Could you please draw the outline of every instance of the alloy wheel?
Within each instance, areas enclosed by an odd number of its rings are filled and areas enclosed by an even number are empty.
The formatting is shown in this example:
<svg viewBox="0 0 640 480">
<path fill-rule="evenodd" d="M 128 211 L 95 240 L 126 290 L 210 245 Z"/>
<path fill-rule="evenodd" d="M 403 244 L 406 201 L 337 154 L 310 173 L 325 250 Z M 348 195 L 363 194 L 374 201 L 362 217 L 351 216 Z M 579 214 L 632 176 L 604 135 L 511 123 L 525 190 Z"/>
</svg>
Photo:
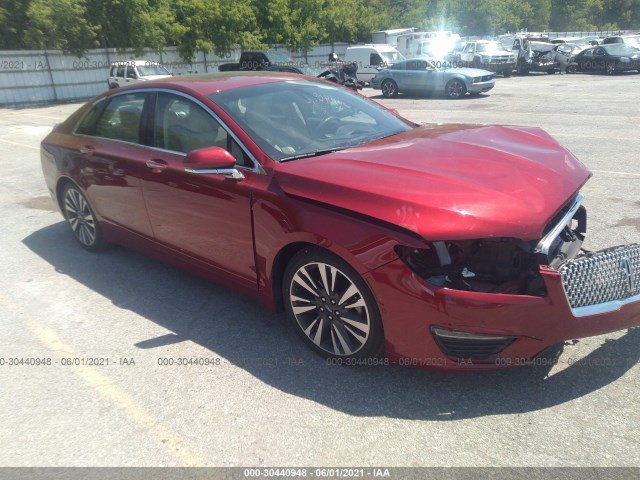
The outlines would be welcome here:
<svg viewBox="0 0 640 480">
<path fill-rule="evenodd" d="M 95 245 L 98 237 L 98 233 L 94 216 L 86 200 L 80 191 L 76 187 L 72 187 L 65 190 L 64 201 L 64 211 L 68 222 L 76 238 L 83 246 L 91 248 Z"/>
<path fill-rule="evenodd" d="M 289 298 L 292 311 L 298 326 L 309 341 L 322 351 L 334 356 L 351 356 L 362 350 L 367 343 L 371 333 L 372 319 L 364 296 L 354 281 L 344 272 L 333 265 L 320 262 L 309 262 L 298 268 L 290 279 Z"/>
<path fill-rule="evenodd" d="M 383 96 L 388 98 L 396 96 L 398 92 L 397 90 L 397 86 L 395 82 L 391 80 L 385 80 L 382 84 L 381 88 L 382 90 Z"/>
<path fill-rule="evenodd" d="M 452 80 L 447 86 L 446 92 L 448 97 L 454 99 L 461 98 L 466 92 L 466 88 L 464 84 L 459 80 Z"/>
</svg>

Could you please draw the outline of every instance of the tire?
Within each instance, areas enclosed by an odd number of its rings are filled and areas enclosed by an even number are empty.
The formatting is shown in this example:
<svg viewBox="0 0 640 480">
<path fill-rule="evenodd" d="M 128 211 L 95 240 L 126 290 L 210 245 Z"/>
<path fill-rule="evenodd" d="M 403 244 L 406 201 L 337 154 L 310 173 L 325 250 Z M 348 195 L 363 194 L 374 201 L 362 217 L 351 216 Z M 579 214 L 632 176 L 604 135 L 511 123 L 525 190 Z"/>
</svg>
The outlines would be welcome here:
<svg viewBox="0 0 640 480">
<path fill-rule="evenodd" d="M 445 94 L 447 98 L 452 99 L 459 99 L 463 97 L 466 93 L 466 87 L 463 81 L 459 79 L 455 78 L 447 83 L 445 87 Z"/>
<path fill-rule="evenodd" d="M 398 89 L 397 85 L 395 81 L 390 79 L 385 79 L 382 83 L 381 87 L 382 93 L 385 98 L 390 98 L 398 96 Z"/>
<path fill-rule="evenodd" d="M 119 85 L 115 83 L 111 83 L 109 86 L 110 89 L 115 89 L 119 87 Z"/>
<path fill-rule="evenodd" d="M 547 70 L 546 73 L 550 75 L 552 75 L 556 73 L 556 70 L 554 69 L 549 69 L 551 70 Z"/>
<path fill-rule="evenodd" d="M 68 223 L 75 238 L 86 250 L 94 252 L 104 250 L 107 245 L 93 211 L 81 190 L 73 184 L 69 184 L 63 189 L 62 204 L 64 216 Z"/>
<path fill-rule="evenodd" d="M 286 267 L 283 280 L 283 299 L 289 322 L 309 347 L 325 358 L 370 358 L 379 357 L 383 350 L 383 328 L 377 304 L 367 285 L 357 272 L 344 261 L 327 251 L 314 247 L 307 247 L 296 254 Z"/>
<path fill-rule="evenodd" d="M 480 69 L 482 68 L 482 64 L 479 58 L 475 57 L 473 60 L 472 68 Z"/>
<path fill-rule="evenodd" d="M 510 70 L 504 70 L 502 73 L 504 78 L 508 78 L 512 76 L 512 71 Z"/>
<path fill-rule="evenodd" d="M 606 74 L 611 75 L 612 75 L 616 74 L 616 70 L 615 63 L 611 62 L 607 62 L 605 66 L 605 70 Z"/>
<path fill-rule="evenodd" d="M 517 75 L 521 76 L 523 75 L 527 75 L 529 74 L 529 70 L 525 68 L 523 64 L 519 63 L 517 66 Z"/>
</svg>

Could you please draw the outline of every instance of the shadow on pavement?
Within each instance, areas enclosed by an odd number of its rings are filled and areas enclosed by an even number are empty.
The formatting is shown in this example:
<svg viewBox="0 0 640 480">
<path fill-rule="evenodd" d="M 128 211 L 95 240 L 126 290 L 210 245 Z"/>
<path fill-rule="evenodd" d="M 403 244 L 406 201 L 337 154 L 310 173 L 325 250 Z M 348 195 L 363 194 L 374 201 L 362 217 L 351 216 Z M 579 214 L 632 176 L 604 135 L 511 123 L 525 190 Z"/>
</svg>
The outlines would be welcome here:
<svg viewBox="0 0 640 480">
<path fill-rule="evenodd" d="M 482 373 L 445 373 L 398 367 L 369 367 L 359 368 L 329 365 L 304 345 L 294 332 L 286 327 L 281 314 L 274 314 L 234 292 L 126 249 L 117 247 L 100 254 L 89 254 L 77 245 L 64 223 L 60 222 L 35 232 L 22 240 L 26 246 L 54 267 L 59 274 L 68 276 L 112 301 L 115 307 L 129 310 L 175 333 L 155 338 L 131 338 L 132 347 L 148 349 L 187 340 L 195 342 L 244 369 L 258 379 L 286 393 L 309 399 L 336 410 L 358 416 L 380 416 L 409 419 L 448 420 L 528 412 L 552 407 L 589 394 L 619 379 L 640 361 L 640 328 L 630 330 L 619 339 L 609 340 L 591 353 L 547 378 L 545 369 L 533 367 Z M 566 360 L 569 351 L 560 358 Z"/>
</svg>

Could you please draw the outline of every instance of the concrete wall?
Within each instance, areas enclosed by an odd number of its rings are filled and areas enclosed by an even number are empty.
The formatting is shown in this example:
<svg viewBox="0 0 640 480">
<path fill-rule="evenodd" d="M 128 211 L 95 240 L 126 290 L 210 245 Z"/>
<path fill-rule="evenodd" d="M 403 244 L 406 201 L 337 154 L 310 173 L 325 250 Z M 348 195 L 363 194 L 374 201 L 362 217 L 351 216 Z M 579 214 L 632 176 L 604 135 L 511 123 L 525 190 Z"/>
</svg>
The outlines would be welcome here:
<svg viewBox="0 0 640 480">
<path fill-rule="evenodd" d="M 219 57 L 211 53 L 199 52 L 191 64 L 180 59 L 176 47 L 171 47 L 159 54 L 152 51 L 146 51 L 137 57 L 131 52 L 118 52 L 114 49 L 97 49 L 88 51 L 84 57 L 80 58 L 57 51 L 0 51 L 0 107 L 11 107 L 44 104 L 55 102 L 68 102 L 85 100 L 104 91 L 107 87 L 107 79 L 110 64 L 115 61 L 137 59 L 141 59 L 161 62 L 175 75 L 195 73 L 216 72 L 219 64 L 237 61 L 241 51 L 236 51 L 225 57 Z M 306 58 L 296 55 L 281 47 L 276 49 L 288 54 L 296 62 L 319 65 L 327 60 L 330 52 L 334 50 L 343 57 L 348 44 L 322 45 L 307 54 Z"/>
</svg>

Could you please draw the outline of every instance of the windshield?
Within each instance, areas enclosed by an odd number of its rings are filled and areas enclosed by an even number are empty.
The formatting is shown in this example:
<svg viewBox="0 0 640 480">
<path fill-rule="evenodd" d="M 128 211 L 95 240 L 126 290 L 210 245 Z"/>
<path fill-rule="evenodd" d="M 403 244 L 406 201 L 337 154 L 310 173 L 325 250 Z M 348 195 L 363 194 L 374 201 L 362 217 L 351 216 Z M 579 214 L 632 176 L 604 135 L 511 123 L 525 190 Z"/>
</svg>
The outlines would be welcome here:
<svg viewBox="0 0 640 480">
<path fill-rule="evenodd" d="M 137 65 L 137 69 L 141 77 L 142 76 L 165 75 L 170 75 L 170 72 L 166 68 L 161 65 L 157 64 L 146 63 L 145 65 Z"/>
<path fill-rule="evenodd" d="M 390 65 L 396 63 L 400 61 L 404 61 L 405 57 L 403 55 L 396 51 L 388 51 L 386 52 L 379 52 L 382 57 L 387 64 Z"/>
<path fill-rule="evenodd" d="M 508 52 L 501 43 L 496 41 L 496 42 L 483 43 L 477 44 L 476 48 L 476 52 Z"/>
<path fill-rule="evenodd" d="M 220 106 L 253 140 L 264 151 L 273 159 L 281 161 L 296 157 L 317 155 L 350 147 L 406 131 L 412 127 L 375 103 L 344 88 L 319 82 L 301 81 L 296 80 L 259 85 L 213 93 L 208 97 Z"/>
<path fill-rule="evenodd" d="M 632 55 L 640 53 L 638 49 L 626 44 L 612 44 L 610 45 L 606 45 L 602 47 L 606 50 L 609 55 Z"/>
<path fill-rule="evenodd" d="M 627 45 L 631 45 L 633 46 L 640 47 L 640 36 L 631 36 L 627 37 L 624 37 L 624 40 Z"/>
<path fill-rule="evenodd" d="M 267 57 L 270 63 L 275 64 L 292 64 L 293 62 L 289 56 L 281 52 L 271 51 L 266 52 Z"/>
</svg>

